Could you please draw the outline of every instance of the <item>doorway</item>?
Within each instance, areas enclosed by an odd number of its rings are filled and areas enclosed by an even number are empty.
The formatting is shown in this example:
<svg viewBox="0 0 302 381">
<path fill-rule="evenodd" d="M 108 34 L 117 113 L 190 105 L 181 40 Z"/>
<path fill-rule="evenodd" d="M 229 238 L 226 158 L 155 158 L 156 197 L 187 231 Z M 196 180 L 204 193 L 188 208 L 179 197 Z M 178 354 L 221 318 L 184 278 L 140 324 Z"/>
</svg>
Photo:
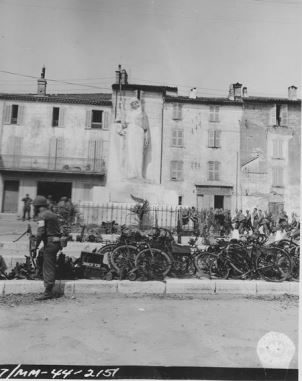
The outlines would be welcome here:
<svg viewBox="0 0 302 381">
<path fill-rule="evenodd" d="M 2 206 L 2 212 L 7 213 L 15 213 L 18 211 L 19 187 L 19 181 L 13 180 L 5 180 L 4 183 L 3 201 Z"/>
<path fill-rule="evenodd" d="M 219 195 L 215 195 L 214 198 L 214 209 L 223 209 L 224 207 L 224 196 Z"/>
<path fill-rule="evenodd" d="M 57 202 L 59 201 L 61 197 L 65 196 L 66 197 L 71 198 L 72 192 L 72 183 L 70 182 L 53 182 L 39 181 L 37 185 L 37 194 L 46 197 L 51 194 L 53 200 Z"/>
</svg>

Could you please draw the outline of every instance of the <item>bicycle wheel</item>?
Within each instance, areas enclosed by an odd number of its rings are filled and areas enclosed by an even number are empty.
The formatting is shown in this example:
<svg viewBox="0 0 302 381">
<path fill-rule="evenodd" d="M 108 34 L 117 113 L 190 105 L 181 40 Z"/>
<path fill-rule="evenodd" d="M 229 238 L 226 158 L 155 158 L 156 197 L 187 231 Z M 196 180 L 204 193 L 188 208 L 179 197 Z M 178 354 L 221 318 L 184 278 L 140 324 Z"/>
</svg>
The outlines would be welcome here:
<svg viewBox="0 0 302 381">
<path fill-rule="evenodd" d="M 269 281 L 276 282 L 280 282 L 288 279 L 291 275 L 291 260 L 287 253 L 283 250 L 277 247 L 268 247 L 256 258 L 256 269 L 261 278 Z"/>
<path fill-rule="evenodd" d="M 198 273 L 204 273 L 209 274 L 209 270 L 210 264 L 209 259 L 212 258 L 213 258 L 213 254 L 206 251 L 200 251 L 197 255 L 194 260 L 194 263 Z"/>
<path fill-rule="evenodd" d="M 100 248 L 97 252 L 99 254 L 103 255 L 103 263 L 109 266 L 110 269 L 114 269 L 111 259 L 111 255 L 110 255 L 112 252 L 117 246 L 116 244 L 108 244 Z"/>
<path fill-rule="evenodd" d="M 152 273 L 156 277 L 162 277 L 168 274 L 171 269 L 172 265 L 172 261 L 169 255 L 160 249 L 150 248 L 140 251 L 137 255 L 135 261 L 135 266 L 142 269 L 146 272 L 148 272 L 152 278 Z"/>
<path fill-rule="evenodd" d="M 138 249 L 134 246 L 128 245 L 122 245 L 117 247 L 111 252 L 110 253 L 110 262 L 114 270 L 116 270 L 118 274 L 120 274 L 122 270 L 123 272 L 132 270 L 135 266 L 135 259 L 138 253 Z"/>
<path fill-rule="evenodd" d="M 227 279 L 229 275 L 230 271 L 230 269 L 225 257 L 224 253 L 221 253 L 217 255 L 212 255 L 212 256 L 209 269 L 209 273 L 210 279 L 214 279 L 218 278 Z"/>
<path fill-rule="evenodd" d="M 234 244 L 236 245 L 230 245 L 226 250 L 225 248 L 225 252 L 229 260 L 228 262 L 230 270 L 229 277 L 235 279 L 243 279 L 247 277 L 247 276 L 250 272 L 250 267 L 248 262 L 246 258 L 248 254 L 247 253 L 245 249 L 240 245 Z"/>
</svg>

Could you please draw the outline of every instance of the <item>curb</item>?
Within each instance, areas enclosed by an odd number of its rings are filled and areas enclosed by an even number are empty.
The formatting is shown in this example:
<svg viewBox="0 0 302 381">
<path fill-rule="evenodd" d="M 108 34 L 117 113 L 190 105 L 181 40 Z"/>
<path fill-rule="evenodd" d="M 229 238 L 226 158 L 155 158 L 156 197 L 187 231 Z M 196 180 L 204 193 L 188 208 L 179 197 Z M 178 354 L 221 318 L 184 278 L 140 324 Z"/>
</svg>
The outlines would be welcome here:
<svg viewBox="0 0 302 381">
<path fill-rule="evenodd" d="M 98 295 L 111 294 L 140 296 L 153 295 L 161 296 L 172 295 L 202 295 L 206 294 L 225 295 L 238 295 L 253 296 L 270 295 L 272 296 L 285 294 L 299 296 L 299 282 L 286 282 L 278 283 L 259 281 L 225 280 L 193 279 L 168 279 L 162 282 L 156 281 L 138 282 L 125 280 L 121 281 L 114 280 L 112 281 L 96 280 L 56 281 L 55 292 L 67 297 L 71 297 L 85 295 Z M 2 297 L 6 295 L 15 294 L 42 293 L 44 289 L 42 281 L 14 280 L 2 280 L 0 283 L 0 293 Z"/>
</svg>

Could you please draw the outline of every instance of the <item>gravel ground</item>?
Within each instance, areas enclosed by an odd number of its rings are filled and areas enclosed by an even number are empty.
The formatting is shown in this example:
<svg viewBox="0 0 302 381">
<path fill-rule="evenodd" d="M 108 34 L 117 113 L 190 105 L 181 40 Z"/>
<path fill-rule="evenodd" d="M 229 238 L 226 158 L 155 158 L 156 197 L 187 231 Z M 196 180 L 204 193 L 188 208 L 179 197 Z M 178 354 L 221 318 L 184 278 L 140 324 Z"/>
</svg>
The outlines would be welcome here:
<svg viewBox="0 0 302 381">
<path fill-rule="evenodd" d="M 284 295 L 280 297 L 246 297 L 230 295 L 218 295 L 151 297 L 89 296 L 70 299 L 64 297 L 40 302 L 35 300 L 36 294 L 13 295 L 0 298 L 0 339 L 6 344 L 0 348 L 0 363 L 107 365 L 148 365 L 246 367 L 262 367 L 256 352 L 257 343 L 262 336 L 271 331 L 285 333 L 298 347 L 298 297 Z M 290 367 L 297 368 L 298 364 L 297 350 Z"/>
</svg>

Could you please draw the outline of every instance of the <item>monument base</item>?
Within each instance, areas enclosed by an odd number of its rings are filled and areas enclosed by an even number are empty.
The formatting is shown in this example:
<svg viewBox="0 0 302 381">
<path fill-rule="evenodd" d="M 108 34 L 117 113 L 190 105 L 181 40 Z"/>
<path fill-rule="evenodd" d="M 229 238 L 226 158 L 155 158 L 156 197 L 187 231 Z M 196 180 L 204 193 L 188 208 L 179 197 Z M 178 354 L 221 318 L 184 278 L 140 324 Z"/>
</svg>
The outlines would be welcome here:
<svg viewBox="0 0 302 381">
<path fill-rule="evenodd" d="M 120 203 L 131 203 L 135 202 L 131 197 L 131 195 L 146 200 L 151 204 L 167 205 L 176 206 L 178 203 L 178 197 L 176 192 L 172 190 L 168 190 L 159 184 L 154 184 L 137 180 L 133 180 L 129 181 L 119 181 L 108 184 L 106 186 L 102 191 L 100 189 L 101 194 L 97 198 L 103 202 Z"/>
</svg>

